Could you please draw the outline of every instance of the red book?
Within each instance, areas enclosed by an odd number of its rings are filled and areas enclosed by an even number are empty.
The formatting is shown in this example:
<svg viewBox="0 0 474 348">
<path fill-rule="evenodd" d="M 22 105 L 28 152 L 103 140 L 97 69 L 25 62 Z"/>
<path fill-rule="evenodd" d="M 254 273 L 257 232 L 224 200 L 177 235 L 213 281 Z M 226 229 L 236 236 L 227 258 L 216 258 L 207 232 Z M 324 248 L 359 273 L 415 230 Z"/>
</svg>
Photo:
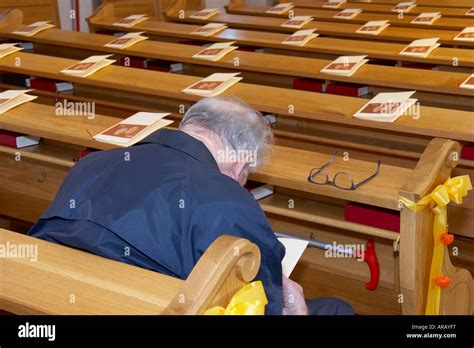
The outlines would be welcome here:
<svg viewBox="0 0 474 348">
<path fill-rule="evenodd" d="M 67 82 L 63 82 L 49 79 L 39 78 L 29 78 L 26 83 L 28 88 L 47 91 L 56 92 L 61 92 L 70 90 L 74 89 L 73 84 Z"/>
<path fill-rule="evenodd" d="M 15 148 L 21 148 L 25 147 L 39 144 L 39 137 L 29 136 L 14 132 L 4 130 L 0 130 L 0 145 Z"/>
<path fill-rule="evenodd" d="M 381 208 L 380 208 L 358 204 L 349 204 L 345 206 L 344 215 L 345 220 L 348 221 L 388 230 L 399 233 L 400 229 L 400 214 L 397 212 Z"/>
<path fill-rule="evenodd" d="M 326 84 L 324 82 L 316 80 L 301 78 L 303 79 L 297 79 L 293 80 L 293 89 L 303 90 L 307 91 L 311 91 L 315 92 L 324 93 L 326 88 Z"/>
<path fill-rule="evenodd" d="M 470 160 L 474 160 L 474 143 L 470 143 L 463 146 L 461 150 L 461 158 L 464 159 Z"/>
<path fill-rule="evenodd" d="M 123 57 L 122 59 L 121 57 L 120 64 L 123 66 L 135 68 L 145 69 L 147 67 L 146 60 L 145 58 L 131 57 Z"/>
<path fill-rule="evenodd" d="M 326 93 L 332 94 L 349 96 L 358 97 L 365 95 L 369 93 L 368 87 L 363 85 L 354 84 L 338 83 L 329 83 L 331 84 L 327 84 L 326 91 Z"/>
</svg>

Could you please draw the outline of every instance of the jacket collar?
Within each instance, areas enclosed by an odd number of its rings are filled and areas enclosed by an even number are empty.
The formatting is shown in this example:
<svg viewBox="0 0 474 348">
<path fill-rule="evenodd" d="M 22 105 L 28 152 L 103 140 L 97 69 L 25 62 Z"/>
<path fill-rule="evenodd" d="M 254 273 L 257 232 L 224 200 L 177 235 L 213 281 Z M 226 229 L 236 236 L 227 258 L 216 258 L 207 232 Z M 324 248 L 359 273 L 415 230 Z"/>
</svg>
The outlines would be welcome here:
<svg viewBox="0 0 474 348">
<path fill-rule="evenodd" d="M 137 146 L 141 144 L 159 144 L 176 149 L 192 157 L 198 161 L 216 169 L 219 170 L 217 163 L 208 148 L 200 141 L 184 132 L 178 130 L 164 129 L 160 129 L 133 146 Z"/>
</svg>

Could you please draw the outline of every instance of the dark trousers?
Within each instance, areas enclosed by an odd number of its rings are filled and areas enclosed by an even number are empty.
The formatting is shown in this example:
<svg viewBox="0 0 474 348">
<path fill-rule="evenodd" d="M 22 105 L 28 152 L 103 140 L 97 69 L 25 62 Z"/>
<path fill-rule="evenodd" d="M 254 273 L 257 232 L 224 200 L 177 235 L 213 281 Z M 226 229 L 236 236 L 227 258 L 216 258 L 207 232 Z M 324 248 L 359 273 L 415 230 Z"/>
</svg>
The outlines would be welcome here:
<svg viewBox="0 0 474 348">
<path fill-rule="evenodd" d="M 308 300 L 306 302 L 308 309 L 308 315 L 354 315 L 354 311 L 351 306 L 351 305 L 346 302 L 345 301 L 333 298 L 319 298 Z"/>
</svg>

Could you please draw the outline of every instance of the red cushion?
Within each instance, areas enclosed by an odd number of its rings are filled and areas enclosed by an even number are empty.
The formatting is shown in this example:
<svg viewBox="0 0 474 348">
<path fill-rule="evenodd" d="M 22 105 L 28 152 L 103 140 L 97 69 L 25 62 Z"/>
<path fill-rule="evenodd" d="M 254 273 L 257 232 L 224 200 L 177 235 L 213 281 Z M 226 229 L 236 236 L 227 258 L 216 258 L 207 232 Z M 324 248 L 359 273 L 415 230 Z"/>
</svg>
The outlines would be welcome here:
<svg viewBox="0 0 474 348">
<path fill-rule="evenodd" d="M 345 206 L 345 212 L 344 217 L 346 221 L 353 222 L 370 226 L 384 229 L 396 232 L 400 232 L 400 216 L 398 212 L 380 208 L 358 204 L 349 204 Z"/>
</svg>

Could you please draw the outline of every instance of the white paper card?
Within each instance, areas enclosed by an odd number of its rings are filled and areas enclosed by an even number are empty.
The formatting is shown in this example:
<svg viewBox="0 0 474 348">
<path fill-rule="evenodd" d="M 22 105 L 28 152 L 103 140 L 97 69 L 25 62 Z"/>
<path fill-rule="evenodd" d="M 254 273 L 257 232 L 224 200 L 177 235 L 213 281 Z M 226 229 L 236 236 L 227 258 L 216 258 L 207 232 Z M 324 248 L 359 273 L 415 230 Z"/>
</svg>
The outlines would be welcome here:
<svg viewBox="0 0 474 348">
<path fill-rule="evenodd" d="M 284 257 L 282 261 L 282 273 L 287 277 L 289 277 L 301 257 L 303 253 L 306 249 L 310 241 L 293 238 L 278 238 L 279 241 L 285 246 L 286 252 Z"/>
</svg>

